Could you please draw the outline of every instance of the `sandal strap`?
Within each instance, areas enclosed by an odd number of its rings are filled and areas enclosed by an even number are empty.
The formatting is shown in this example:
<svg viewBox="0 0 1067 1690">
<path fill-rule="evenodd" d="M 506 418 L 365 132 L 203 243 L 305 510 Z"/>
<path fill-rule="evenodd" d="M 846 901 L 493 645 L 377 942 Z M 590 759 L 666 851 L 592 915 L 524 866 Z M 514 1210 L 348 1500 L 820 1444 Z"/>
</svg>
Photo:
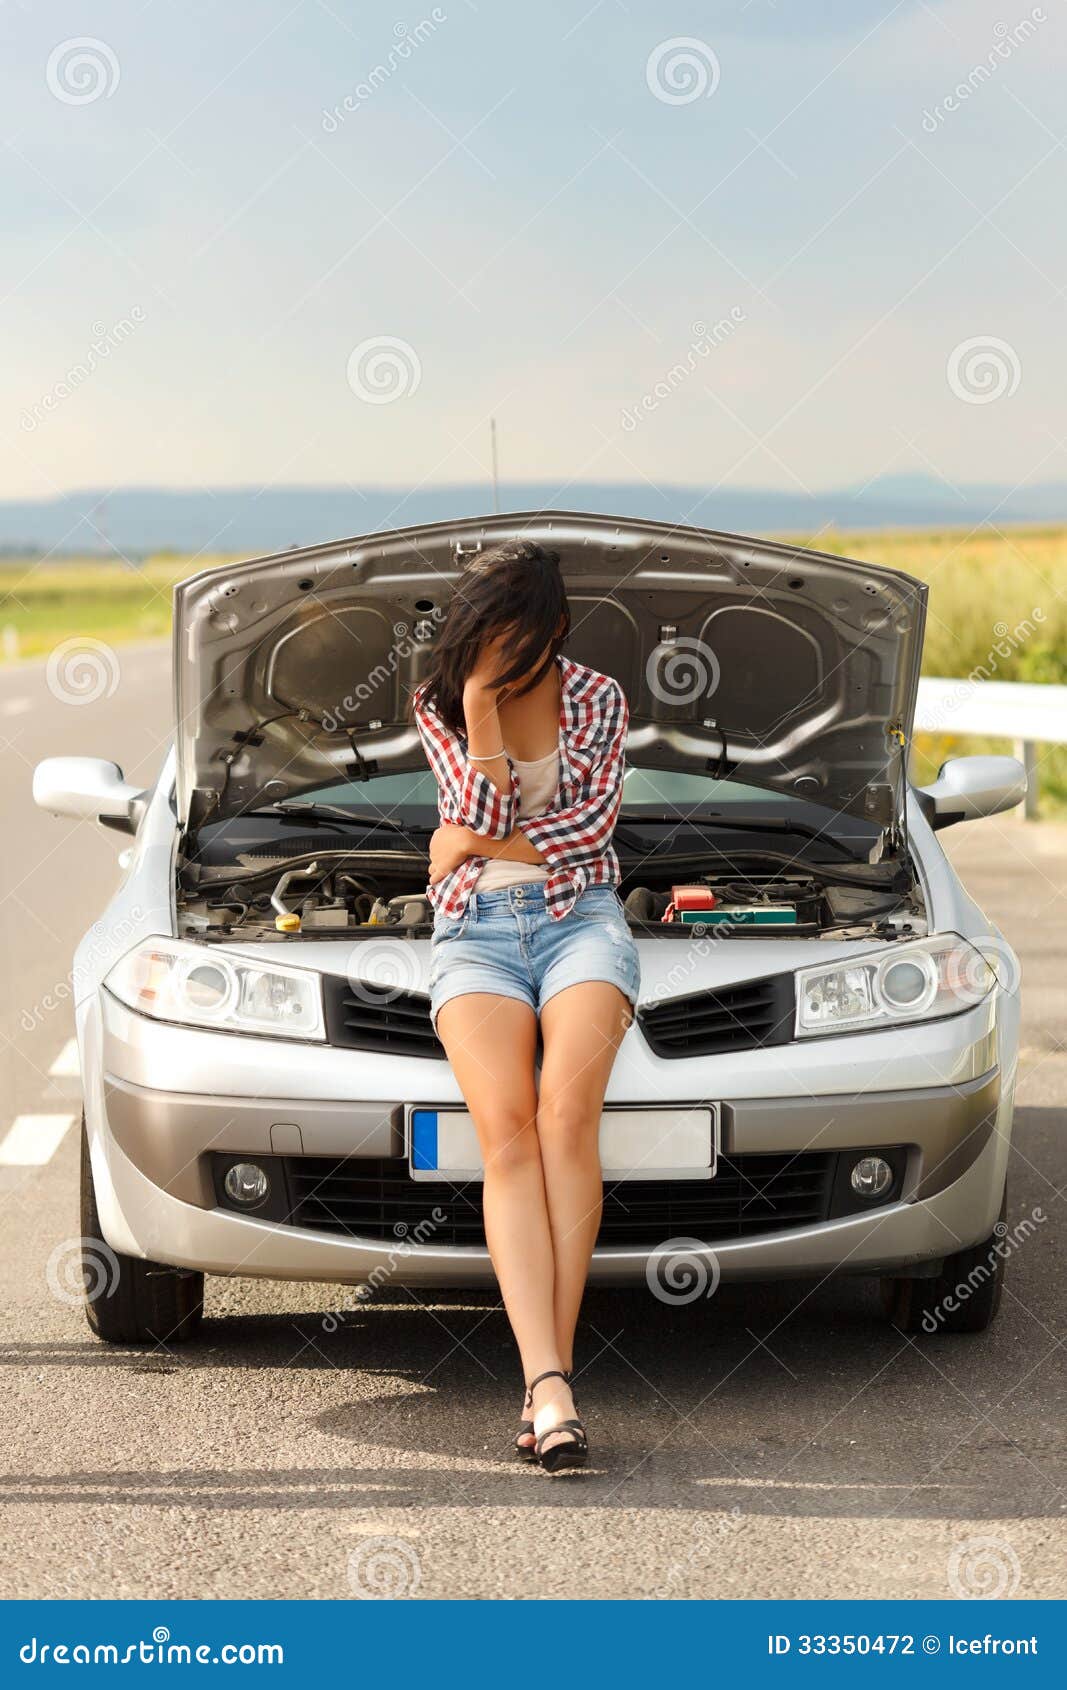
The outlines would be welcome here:
<svg viewBox="0 0 1067 1690">
<path fill-rule="evenodd" d="M 520 1423 L 518 1432 L 514 1440 L 513 1448 L 517 1454 L 526 1455 L 534 1455 L 534 1443 L 527 1444 L 520 1441 L 523 1437 L 535 1438 L 533 1423 L 529 1421 L 524 1421 Z"/>
<path fill-rule="evenodd" d="M 557 1377 L 569 1384 L 571 1375 L 561 1370 L 549 1370 L 542 1373 L 526 1386 L 527 1393 L 532 1397 L 533 1390 L 542 1382 L 553 1377 Z"/>
<path fill-rule="evenodd" d="M 532 1390 L 542 1379 L 556 1375 L 543 1374 L 538 1379 L 533 1382 L 533 1386 L 524 1385 L 524 1389 L 526 1393 L 526 1397 L 532 1401 Z M 568 1384 L 572 1384 L 574 1376 L 574 1369 L 563 1371 L 562 1376 Z"/>
<path fill-rule="evenodd" d="M 540 1459 L 545 1440 L 560 1433 L 566 1433 L 573 1444 L 580 1449 L 588 1448 L 587 1434 L 582 1422 L 576 1419 L 568 1419 L 557 1423 L 540 1434 L 535 1443 L 535 1453 Z"/>
</svg>

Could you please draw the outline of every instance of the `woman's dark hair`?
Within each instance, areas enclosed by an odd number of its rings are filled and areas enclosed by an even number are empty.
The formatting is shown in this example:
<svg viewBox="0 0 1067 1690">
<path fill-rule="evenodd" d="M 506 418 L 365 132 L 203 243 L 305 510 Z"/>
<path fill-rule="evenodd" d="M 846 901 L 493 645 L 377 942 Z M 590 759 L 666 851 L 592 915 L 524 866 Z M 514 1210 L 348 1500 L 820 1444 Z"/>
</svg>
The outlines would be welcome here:
<svg viewBox="0 0 1067 1690">
<path fill-rule="evenodd" d="M 559 565 L 559 554 L 526 540 L 512 540 L 473 556 L 461 571 L 440 632 L 433 643 L 429 671 L 422 694 L 454 733 L 464 734 L 463 688 L 487 639 L 511 630 L 510 662 L 491 682 L 500 688 L 528 676 L 521 692 L 529 691 L 542 679 L 555 660 L 570 629 L 570 613 Z"/>
</svg>

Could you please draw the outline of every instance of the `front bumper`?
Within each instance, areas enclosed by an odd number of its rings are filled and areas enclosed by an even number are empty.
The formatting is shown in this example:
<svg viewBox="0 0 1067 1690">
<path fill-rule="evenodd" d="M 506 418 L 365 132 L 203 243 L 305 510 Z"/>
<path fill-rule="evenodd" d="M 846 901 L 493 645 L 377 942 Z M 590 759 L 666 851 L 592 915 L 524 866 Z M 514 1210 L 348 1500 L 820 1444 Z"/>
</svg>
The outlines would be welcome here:
<svg viewBox="0 0 1067 1690">
<path fill-rule="evenodd" d="M 105 1189 L 103 1229 L 112 1248 L 179 1266 L 233 1276 L 423 1287 L 491 1287 L 496 1281 L 485 1249 L 414 1244 L 402 1239 L 390 1244 L 316 1234 L 188 1204 L 159 1190 L 113 1144 L 101 1158 L 99 1142 L 93 1153 L 94 1176 Z M 714 1260 L 723 1281 L 829 1274 L 901 1272 L 940 1259 L 990 1234 L 999 1209 L 1004 1173 L 1001 1139 L 994 1132 L 964 1174 L 928 1200 L 896 1203 L 871 1213 L 768 1236 L 728 1240 L 686 1255 Z M 644 1282 L 655 1250 L 597 1249 L 590 1267 L 590 1283 L 612 1285 Z"/>
<path fill-rule="evenodd" d="M 328 1281 L 453 1286 L 493 1284 L 492 1268 L 485 1248 L 339 1236 L 246 1217 L 216 1207 L 209 1153 L 389 1157 L 403 1154 L 401 1096 L 441 1106 L 459 1100 L 448 1065 L 279 1045 L 150 1024 L 103 995 L 86 1007 L 81 1031 L 90 1145 L 103 1231 L 113 1248 L 166 1263 L 224 1274 Z M 908 1145 L 907 1175 L 899 1200 L 868 1212 L 772 1234 L 718 1240 L 709 1247 L 723 1279 L 904 1269 L 937 1260 L 988 1235 L 999 1211 L 1010 1129 L 1010 1085 L 1001 1085 L 993 1007 L 985 1004 L 955 1020 L 726 1058 L 658 1063 L 638 1038 L 627 1035 L 607 1100 L 640 1105 L 690 1100 L 711 1090 L 722 1100 L 726 1155 Z M 643 1281 L 653 1249 L 610 1246 L 596 1250 L 589 1278 L 603 1284 Z M 213 1082 L 203 1073 L 206 1055 L 218 1059 Z"/>
<path fill-rule="evenodd" d="M 404 1105 L 261 1098 L 209 1098 L 158 1091 L 104 1075 L 106 1116 L 113 1141 L 144 1176 L 167 1194 L 203 1209 L 216 1207 L 216 1195 L 211 1175 L 211 1153 L 227 1152 L 252 1157 L 402 1158 L 405 1154 Z M 930 1197 L 945 1189 L 973 1163 L 995 1129 L 1001 1086 L 998 1070 L 957 1086 L 785 1100 L 758 1098 L 722 1102 L 722 1150 L 725 1156 L 906 1146 L 911 1150 L 901 1195 L 905 1200 Z"/>
</svg>

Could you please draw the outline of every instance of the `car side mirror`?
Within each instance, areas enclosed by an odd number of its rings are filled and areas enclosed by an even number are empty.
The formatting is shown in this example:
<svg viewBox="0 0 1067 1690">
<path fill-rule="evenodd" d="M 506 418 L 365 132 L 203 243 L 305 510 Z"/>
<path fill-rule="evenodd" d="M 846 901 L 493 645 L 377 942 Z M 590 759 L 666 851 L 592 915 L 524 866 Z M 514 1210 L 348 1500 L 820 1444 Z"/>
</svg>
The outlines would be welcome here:
<svg viewBox="0 0 1067 1690">
<path fill-rule="evenodd" d="M 144 811 L 148 794 L 125 781 L 122 769 L 114 762 L 88 757 L 58 757 L 46 759 L 38 764 L 33 774 L 33 799 L 39 807 L 54 814 L 75 817 L 90 817 L 121 832 L 135 834 Z"/>
<path fill-rule="evenodd" d="M 991 816 L 1014 807 L 1025 799 L 1027 791 L 1027 775 L 1023 763 L 1011 756 L 975 755 L 950 759 L 941 766 L 936 781 L 916 791 L 920 805 L 933 830 L 938 830 L 961 820 Z"/>
</svg>

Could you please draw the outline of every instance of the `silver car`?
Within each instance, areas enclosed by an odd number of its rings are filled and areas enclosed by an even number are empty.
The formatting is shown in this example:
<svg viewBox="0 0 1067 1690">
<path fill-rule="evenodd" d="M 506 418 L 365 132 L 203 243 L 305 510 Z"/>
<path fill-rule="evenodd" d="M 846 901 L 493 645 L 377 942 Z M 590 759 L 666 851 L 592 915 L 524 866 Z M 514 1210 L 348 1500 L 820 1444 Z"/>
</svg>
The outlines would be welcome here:
<svg viewBox="0 0 1067 1690">
<path fill-rule="evenodd" d="M 494 1280 L 482 1229 L 477 1141 L 427 1011 L 432 919 L 424 884 L 437 798 L 409 712 L 460 563 L 472 552 L 522 534 L 558 549 L 572 605 L 572 655 L 620 680 L 632 709 L 624 799 L 615 841 L 642 968 L 641 1004 L 612 1073 L 600 1132 L 606 1199 L 591 1281 L 662 1285 L 849 1273 L 880 1277 L 890 1318 L 909 1331 L 982 1330 L 996 1314 L 1019 1021 L 1017 960 L 959 883 L 936 838 L 940 828 L 1018 804 L 1026 775 L 1010 757 L 953 758 L 926 789 L 909 785 L 907 765 L 925 616 L 925 587 L 904 574 L 776 543 L 595 515 L 540 513 L 439 524 L 295 551 L 197 574 L 175 590 L 175 742 L 152 791 L 132 789 L 114 763 L 57 756 L 36 769 L 36 802 L 131 834 L 121 886 L 80 947 L 75 962 L 77 1031 L 85 1093 L 82 1212 L 89 1325 L 107 1341 L 172 1343 L 192 1337 L 202 1314 L 204 1273 L 377 1285 L 490 1286 Z"/>
</svg>

